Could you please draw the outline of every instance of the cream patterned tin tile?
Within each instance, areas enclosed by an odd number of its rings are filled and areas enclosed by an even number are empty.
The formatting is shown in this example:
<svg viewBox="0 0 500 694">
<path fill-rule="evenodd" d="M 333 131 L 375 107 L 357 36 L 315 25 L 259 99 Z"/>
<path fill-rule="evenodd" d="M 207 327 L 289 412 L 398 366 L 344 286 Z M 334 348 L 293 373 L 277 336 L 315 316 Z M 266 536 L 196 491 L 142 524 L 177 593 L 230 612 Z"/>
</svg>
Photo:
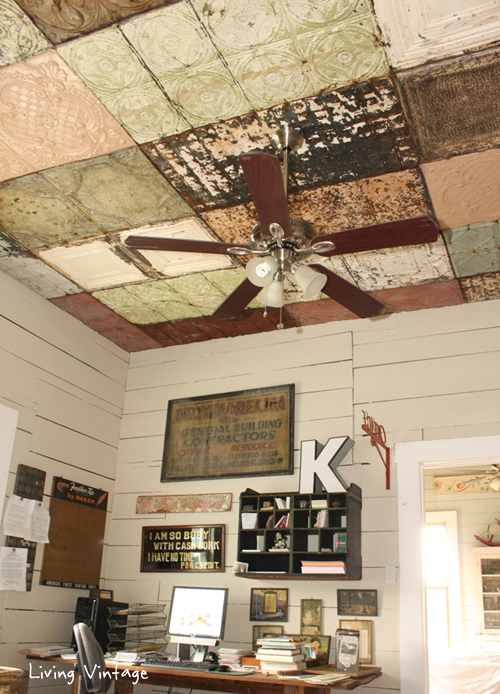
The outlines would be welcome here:
<svg viewBox="0 0 500 694">
<path fill-rule="evenodd" d="M 78 161 L 118 150 L 134 144 L 131 139 L 91 92 L 66 64 L 56 51 L 50 50 L 1 69 L 2 90 L 0 96 L 0 158 L 2 165 L 0 172 L 0 181 L 73 161 Z"/>
<path fill-rule="evenodd" d="M 0 42 L 0 67 L 14 63 L 51 48 L 51 45 L 26 14 L 20 8 L 14 0 L 0 0 L 0 15 L 1 19 Z"/>
</svg>

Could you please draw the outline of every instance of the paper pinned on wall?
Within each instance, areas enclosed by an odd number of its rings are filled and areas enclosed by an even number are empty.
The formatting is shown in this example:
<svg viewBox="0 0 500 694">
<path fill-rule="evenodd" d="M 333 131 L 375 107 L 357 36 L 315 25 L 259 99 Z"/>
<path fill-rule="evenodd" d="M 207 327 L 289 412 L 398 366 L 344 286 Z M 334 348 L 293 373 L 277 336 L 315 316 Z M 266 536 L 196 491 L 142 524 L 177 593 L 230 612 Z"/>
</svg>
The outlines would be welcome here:
<svg viewBox="0 0 500 694">
<path fill-rule="evenodd" d="M 0 590 L 26 591 L 27 558 L 28 554 L 27 548 L 22 548 L 0 547 Z"/>
<path fill-rule="evenodd" d="M 50 515 L 48 510 L 41 502 L 25 498 L 12 494 L 9 498 L 5 515 L 3 522 L 4 533 L 8 536 L 19 537 L 33 542 L 48 543 L 48 531 L 50 523 Z"/>
</svg>

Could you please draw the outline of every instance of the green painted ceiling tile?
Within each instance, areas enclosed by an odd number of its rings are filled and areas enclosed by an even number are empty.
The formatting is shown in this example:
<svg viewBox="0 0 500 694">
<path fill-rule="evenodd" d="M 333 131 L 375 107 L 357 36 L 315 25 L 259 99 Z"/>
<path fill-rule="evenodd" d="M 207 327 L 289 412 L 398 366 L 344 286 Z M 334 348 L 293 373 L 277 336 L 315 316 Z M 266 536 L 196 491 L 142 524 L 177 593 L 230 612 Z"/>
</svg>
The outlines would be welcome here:
<svg viewBox="0 0 500 694">
<path fill-rule="evenodd" d="M 203 312 L 203 316 L 211 313 L 221 304 L 225 297 L 218 289 L 201 274 L 194 274 L 166 280 L 167 284 L 175 290 L 179 294 Z"/>
<path fill-rule="evenodd" d="M 264 46 L 286 38 L 287 34 L 287 19 L 286 14 L 279 0 L 242 0 L 232 3 L 222 3 L 211 0 L 194 0 L 193 4 L 214 43 L 225 57 L 244 51 Z"/>
<path fill-rule="evenodd" d="M 187 302 L 175 301 L 168 301 L 161 306 L 161 314 L 164 320 L 179 320 L 187 318 L 195 318 L 204 315 L 199 309 Z"/>
<path fill-rule="evenodd" d="M 44 172 L 43 177 L 76 206 L 88 217 L 98 224 L 103 233 L 132 228 L 161 221 L 170 220 L 194 214 L 187 204 L 145 156 L 139 148 L 134 147 L 108 155 L 81 162 L 64 165 Z"/>
<path fill-rule="evenodd" d="M 68 200 L 57 192 L 40 174 L 31 174 L 0 185 L 0 206 L 2 210 L 1 229 L 27 248 L 34 249 L 47 245 L 97 236 L 102 233 L 98 226 L 83 215 L 81 211 Z"/>
<path fill-rule="evenodd" d="M 193 9 L 186 3 L 180 3 L 141 15 L 125 23 L 121 27 L 123 33 L 141 56 L 147 65 L 157 77 L 161 78 L 172 71 L 184 71 L 188 68 L 193 68 L 214 61 L 217 57 L 216 49 L 201 25 Z"/>
<path fill-rule="evenodd" d="M 252 107 L 251 103 L 247 100 L 241 88 L 221 61 L 217 61 L 183 72 L 173 72 L 162 79 L 162 85 L 172 101 L 180 110 L 187 121 L 194 127 L 229 118 L 235 115 L 248 112 Z"/>
<path fill-rule="evenodd" d="M 287 16 L 295 34 L 328 28 L 333 29 L 340 24 L 352 20 L 358 20 L 360 16 L 372 13 L 368 0 L 337 0 L 333 2 L 329 0 L 316 0 L 312 2 L 304 2 L 304 0 L 278 0 Z"/>
<path fill-rule="evenodd" d="M 236 268 L 234 269 L 223 270 L 208 272 L 204 272 L 203 274 L 205 278 L 225 295 L 229 295 L 246 277 L 245 269 L 241 268 Z"/>
<path fill-rule="evenodd" d="M 500 249 L 483 252 L 473 253 L 468 255 L 454 256 L 451 257 L 452 264 L 456 274 L 459 277 L 464 277 L 477 275 L 500 271 Z"/>
<path fill-rule="evenodd" d="M 50 49 L 52 46 L 24 12 L 19 7 L 14 0 L 0 0 L 0 15 L 1 19 L 0 40 L 0 68 L 23 60 L 42 51 Z"/>
<path fill-rule="evenodd" d="M 460 255 L 466 255 L 477 252 L 500 248 L 500 223 L 498 222 L 483 223 L 450 229 L 443 231 L 443 235 L 450 254 L 453 257 Z"/>
<path fill-rule="evenodd" d="M 143 302 L 137 297 L 128 291 L 126 287 L 119 287 L 114 289 L 104 290 L 100 290 L 92 292 L 92 296 L 104 304 L 117 311 L 123 308 L 139 308 L 143 306 Z"/>
<path fill-rule="evenodd" d="M 293 40 L 285 40 L 269 46 L 238 54 L 227 59 L 229 67 L 255 109 L 263 109 L 286 100 L 295 100 L 313 93 L 314 88 L 310 78 L 311 74 L 311 65 L 306 62 Z"/>
<path fill-rule="evenodd" d="M 127 286 L 127 291 L 140 301 L 150 306 L 154 306 L 159 305 L 167 301 L 175 300 L 179 300 L 179 295 L 166 284 L 164 280 L 160 280 L 152 282 L 146 282 L 141 284 L 131 285 Z"/>
<path fill-rule="evenodd" d="M 328 29 L 301 35 L 296 37 L 296 43 L 311 68 L 311 79 L 314 84 L 314 89 L 337 88 L 386 74 L 389 69 L 383 49 L 376 41 L 371 17 L 363 17 L 355 22 L 346 24 L 335 31 Z"/>
<path fill-rule="evenodd" d="M 162 322 L 163 316 L 145 305 L 142 307 L 132 307 L 134 308 L 123 307 L 117 308 L 111 307 L 117 313 L 132 323 L 137 324 L 146 324 Z"/>
</svg>

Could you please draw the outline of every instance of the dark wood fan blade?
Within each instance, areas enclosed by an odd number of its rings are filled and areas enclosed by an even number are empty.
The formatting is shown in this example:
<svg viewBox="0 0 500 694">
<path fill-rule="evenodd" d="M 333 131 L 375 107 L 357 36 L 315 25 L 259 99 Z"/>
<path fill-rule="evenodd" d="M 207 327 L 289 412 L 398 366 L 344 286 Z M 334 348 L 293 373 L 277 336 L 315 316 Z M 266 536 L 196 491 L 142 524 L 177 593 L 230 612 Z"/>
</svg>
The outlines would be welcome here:
<svg viewBox="0 0 500 694">
<path fill-rule="evenodd" d="M 310 267 L 327 276 L 327 282 L 325 286 L 321 291 L 360 317 L 365 318 L 376 316 L 380 314 L 385 308 L 383 304 L 368 294 L 323 266 L 318 264 L 311 264 Z"/>
<path fill-rule="evenodd" d="M 285 231 L 285 237 L 291 233 L 289 213 L 281 169 L 278 157 L 274 155 L 270 155 L 258 150 L 240 154 L 239 158 L 252 199 L 254 203 L 262 230 L 268 235 L 270 223 L 279 223 Z"/>
<path fill-rule="evenodd" d="M 256 296 L 261 291 L 261 287 L 255 286 L 246 278 L 227 298 L 218 308 L 213 315 L 214 318 L 225 319 L 236 318 Z"/>
<path fill-rule="evenodd" d="M 231 254 L 231 249 L 238 247 L 246 248 L 251 251 L 249 247 L 235 243 L 215 242 L 199 240 L 193 240 L 177 238 L 155 237 L 147 237 L 130 235 L 125 240 L 125 244 L 130 247 L 142 250 L 155 250 L 194 253 L 225 254 Z"/>
<path fill-rule="evenodd" d="M 438 238 L 439 228 L 435 221 L 428 216 L 412 218 L 380 224 L 323 235 L 315 238 L 313 243 L 319 243 L 323 241 L 332 241 L 335 245 L 334 249 L 319 253 L 319 255 L 326 257 L 343 254 L 374 250 L 393 247 L 415 245 L 432 242 Z"/>
</svg>

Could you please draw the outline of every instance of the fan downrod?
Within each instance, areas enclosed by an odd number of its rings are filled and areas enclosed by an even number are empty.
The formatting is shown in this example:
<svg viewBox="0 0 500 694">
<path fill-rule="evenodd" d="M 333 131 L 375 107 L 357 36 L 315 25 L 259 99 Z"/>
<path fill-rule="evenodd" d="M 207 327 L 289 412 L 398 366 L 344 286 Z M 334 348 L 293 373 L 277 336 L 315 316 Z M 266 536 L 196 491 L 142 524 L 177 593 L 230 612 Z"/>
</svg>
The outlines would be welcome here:
<svg viewBox="0 0 500 694">
<path fill-rule="evenodd" d="M 274 148 L 281 154 L 285 149 L 294 154 L 302 145 L 304 141 L 304 137 L 300 131 L 292 129 L 286 124 L 269 137 Z"/>
</svg>

